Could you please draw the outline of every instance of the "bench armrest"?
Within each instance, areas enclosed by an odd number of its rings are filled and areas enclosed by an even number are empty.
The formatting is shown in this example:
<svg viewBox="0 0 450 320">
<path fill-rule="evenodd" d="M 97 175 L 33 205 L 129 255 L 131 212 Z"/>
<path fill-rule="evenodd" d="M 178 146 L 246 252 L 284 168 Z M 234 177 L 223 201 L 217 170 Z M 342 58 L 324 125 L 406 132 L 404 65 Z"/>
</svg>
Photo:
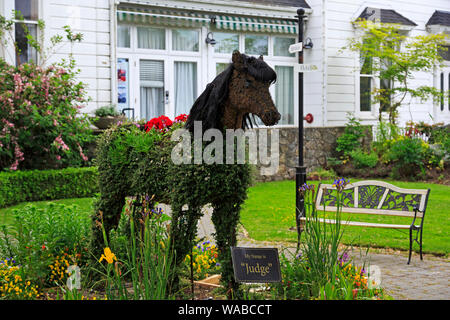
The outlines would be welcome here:
<svg viewBox="0 0 450 320">
<path fill-rule="evenodd" d="M 413 208 L 414 212 L 414 216 L 413 220 L 411 224 L 411 227 L 413 227 L 415 223 L 415 221 L 417 217 L 417 212 L 419 212 L 423 213 L 424 212 L 418 209 L 420 208 L 416 205 L 414 205 Z"/>
</svg>

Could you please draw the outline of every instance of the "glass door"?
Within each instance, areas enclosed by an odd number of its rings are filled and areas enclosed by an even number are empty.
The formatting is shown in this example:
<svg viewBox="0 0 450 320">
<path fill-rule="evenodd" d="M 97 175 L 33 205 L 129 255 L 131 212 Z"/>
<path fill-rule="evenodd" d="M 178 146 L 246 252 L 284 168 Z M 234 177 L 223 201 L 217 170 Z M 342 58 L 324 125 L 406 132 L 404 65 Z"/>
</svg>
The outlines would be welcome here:
<svg viewBox="0 0 450 320">
<path fill-rule="evenodd" d="M 164 61 L 140 59 L 139 64 L 140 95 L 140 119 L 150 120 L 152 118 L 165 114 L 164 87 Z"/>
</svg>

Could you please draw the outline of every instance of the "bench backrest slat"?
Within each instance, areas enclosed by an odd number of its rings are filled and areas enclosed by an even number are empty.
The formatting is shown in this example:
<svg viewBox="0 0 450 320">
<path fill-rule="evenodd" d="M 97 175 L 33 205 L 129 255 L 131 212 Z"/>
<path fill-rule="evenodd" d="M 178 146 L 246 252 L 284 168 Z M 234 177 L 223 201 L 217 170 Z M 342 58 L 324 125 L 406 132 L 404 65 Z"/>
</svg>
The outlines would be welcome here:
<svg viewBox="0 0 450 320">
<path fill-rule="evenodd" d="M 369 180 L 348 184 L 341 193 L 342 212 L 385 215 L 409 217 L 414 217 L 414 206 L 417 206 L 421 212 L 416 213 L 418 218 L 423 217 L 429 192 L 429 189 L 404 189 L 382 181 Z M 325 211 L 336 211 L 336 187 L 330 184 L 320 184 L 317 194 L 315 206 L 317 210 L 324 210 L 324 202 L 326 203 Z"/>
</svg>

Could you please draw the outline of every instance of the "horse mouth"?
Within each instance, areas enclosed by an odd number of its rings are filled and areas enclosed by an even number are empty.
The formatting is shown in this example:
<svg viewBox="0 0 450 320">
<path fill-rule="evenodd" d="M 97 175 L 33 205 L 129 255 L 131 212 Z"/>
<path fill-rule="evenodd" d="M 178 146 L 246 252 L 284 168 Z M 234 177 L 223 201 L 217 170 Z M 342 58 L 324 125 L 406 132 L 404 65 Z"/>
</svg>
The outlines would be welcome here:
<svg viewBox="0 0 450 320">
<path fill-rule="evenodd" d="M 261 117 L 260 115 L 260 117 L 265 126 L 272 126 L 277 124 L 281 118 L 281 116 L 279 112 L 277 111 L 272 111 L 264 113 Z"/>
</svg>

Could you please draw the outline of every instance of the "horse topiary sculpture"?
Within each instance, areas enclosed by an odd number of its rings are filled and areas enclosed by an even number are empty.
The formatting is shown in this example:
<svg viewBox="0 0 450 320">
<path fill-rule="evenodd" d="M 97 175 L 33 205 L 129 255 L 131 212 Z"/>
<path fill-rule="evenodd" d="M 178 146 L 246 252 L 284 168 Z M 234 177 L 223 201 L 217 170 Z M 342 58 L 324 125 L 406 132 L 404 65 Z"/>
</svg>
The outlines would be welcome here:
<svg viewBox="0 0 450 320">
<path fill-rule="evenodd" d="M 175 144 L 170 138 L 175 129 L 183 126 L 193 134 L 195 121 L 201 121 L 203 132 L 208 129 L 245 129 L 253 125 L 251 116 L 257 115 L 265 125 L 271 126 L 279 121 L 280 115 L 275 107 L 269 92 L 269 86 L 276 81 L 276 73 L 263 60 L 262 56 L 258 58 L 246 56 L 234 50 L 232 57 L 232 62 L 227 69 L 216 77 L 194 103 L 186 123 L 176 124 L 161 132 L 154 130 L 150 134 L 131 125 L 115 127 L 106 131 L 99 141 L 97 157 L 99 174 L 100 196 L 96 204 L 96 213 L 100 212 L 106 234 L 118 225 L 126 196 L 153 196 L 154 201 L 170 204 L 172 210 L 170 228 L 170 236 L 176 256 L 176 268 L 181 264 L 193 245 L 196 234 L 198 219 L 202 216 L 201 208 L 207 204 L 213 206 L 212 221 L 216 229 L 215 238 L 219 253 L 218 258 L 222 268 L 222 282 L 227 288 L 236 291 L 239 285 L 234 281 L 231 259 L 230 246 L 236 246 L 236 231 L 241 206 L 246 198 L 247 189 L 250 183 L 250 172 L 248 164 L 174 164 L 171 160 L 172 151 Z M 98 226 L 100 217 L 96 214 L 94 220 L 92 250 L 97 253 L 101 252 L 103 245 L 103 234 Z"/>
</svg>

